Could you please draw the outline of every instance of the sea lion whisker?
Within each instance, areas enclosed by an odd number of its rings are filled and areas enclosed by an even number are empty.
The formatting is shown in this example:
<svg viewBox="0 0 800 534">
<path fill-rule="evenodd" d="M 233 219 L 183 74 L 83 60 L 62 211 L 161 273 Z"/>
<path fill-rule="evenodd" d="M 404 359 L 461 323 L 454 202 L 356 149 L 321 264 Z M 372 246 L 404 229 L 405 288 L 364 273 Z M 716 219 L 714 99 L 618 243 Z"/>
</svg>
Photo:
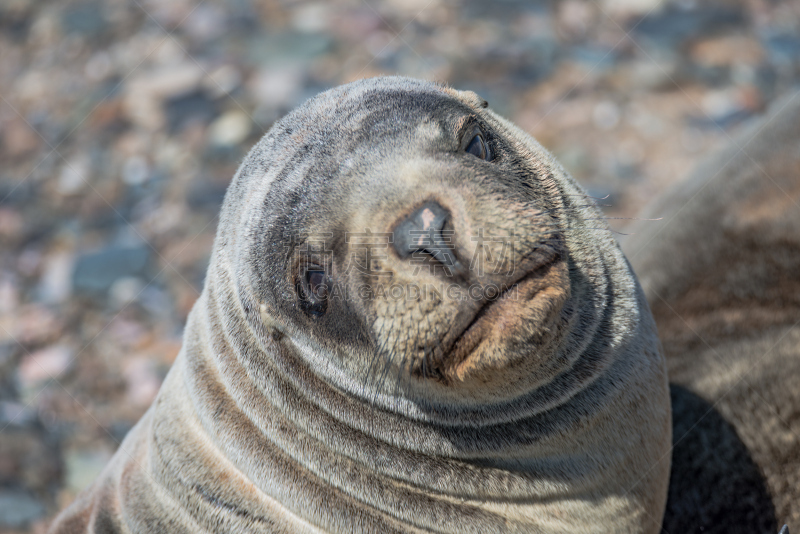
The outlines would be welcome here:
<svg viewBox="0 0 800 534">
<path fill-rule="evenodd" d="M 614 217 L 606 216 L 608 217 L 587 218 L 584 220 L 624 220 L 647 221 L 659 221 L 663 220 L 663 217 L 655 218 L 626 217 Z"/>
</svg>

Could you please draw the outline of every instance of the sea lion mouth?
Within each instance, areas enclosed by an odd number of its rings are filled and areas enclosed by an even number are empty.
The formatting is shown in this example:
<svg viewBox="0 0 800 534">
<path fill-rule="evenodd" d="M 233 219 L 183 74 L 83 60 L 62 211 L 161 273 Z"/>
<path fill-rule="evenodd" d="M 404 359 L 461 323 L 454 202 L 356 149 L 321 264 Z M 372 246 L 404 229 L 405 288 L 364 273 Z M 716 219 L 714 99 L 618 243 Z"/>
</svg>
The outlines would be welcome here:
<svg viewBox="0 0 800 534">
<path fill-rule="evenodd" d="M 562 254 L 554 249 L 542 256 L 514 282 L 502 288 L 497 296 L 486 300 L 466 325 L 453 331 L 458 332 L 441 362 L 447 367 L 452 369 L 456 368 L 476 352 L 484 339 L 497 329 L 513 334 L 528 321 L 537 321 L 536 315 L 542 315 L 531 311 L 531 305 L 543 291 L 552 285 L 552 272 L 556 266 L 562 263 Z M 544 306 L 533 306 L 535 311 L 541 311 Z"/>
</svg>

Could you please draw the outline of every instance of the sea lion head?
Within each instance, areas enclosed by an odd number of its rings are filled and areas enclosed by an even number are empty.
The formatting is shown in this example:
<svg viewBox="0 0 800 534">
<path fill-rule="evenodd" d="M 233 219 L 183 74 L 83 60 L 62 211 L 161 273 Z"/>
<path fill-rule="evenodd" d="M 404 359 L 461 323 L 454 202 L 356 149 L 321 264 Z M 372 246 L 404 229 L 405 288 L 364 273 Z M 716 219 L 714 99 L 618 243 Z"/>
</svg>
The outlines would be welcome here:
<svg viewBox="0 0 800 534">
<path fill-rule="evenodd" d="M 235 354 L 256 384 L 271 380 L 266 369 L 315 394 L 309 397 L 328 414 L 388 442 L 426 453 L 481 458 L 499 467 L 525 470 L 523 458 L 562 458 L 575 473 L 564 476 L 582 488 L 569 495 L 600 495 L 603 491 L 647 509 L 659 520 L 668 480 L 669 401 L 662 357 L 646 302 L 628 264 L 591 199 L 535 140 L 492 111 L 478 95 L 419 80 L 390 77 L 363 80 L 325 91 L 277 122 L 245 159 L 226 195 L 207 283 L 207 295 L 222 311 L 217 323 L 230 343 L 241 343 Z M 404 433 L 405 421 L 417 430 Z"/>
</svg>

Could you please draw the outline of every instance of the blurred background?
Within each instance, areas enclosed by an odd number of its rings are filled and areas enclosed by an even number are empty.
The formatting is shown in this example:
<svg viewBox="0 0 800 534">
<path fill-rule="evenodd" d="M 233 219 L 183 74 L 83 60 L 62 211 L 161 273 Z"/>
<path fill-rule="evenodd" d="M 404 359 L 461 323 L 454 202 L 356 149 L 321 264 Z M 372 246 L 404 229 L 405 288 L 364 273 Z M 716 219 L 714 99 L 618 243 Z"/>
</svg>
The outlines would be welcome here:
<svg viewBox="0 0 800 534">
<path fill-rule="evenodd" d="M 446 82 L 457 88 L 474 90 L 548 147 L 603 205 L 609 217 L 634 217 L 645 203 L 680 180 L 701 156 L 719 146 L 779 96 L 800 89 L 800 2 L 772 0 L 680 1 L 642 0 L 487 1 L 479 0 L 352 0 L 308 2 L 281 0 L 3 0 L 0 4 L 0 532 L 43 532 L 49 519 L 93 479 L 152 400 L 180 347 L 183 323 L 202 287 L 223 193 L 243 156 L 277 118 L 321 90 L 363 77 L 396 73 Z M 618 219 L 611 226 L 622 231 L 627 221 Z"/>
</svg>

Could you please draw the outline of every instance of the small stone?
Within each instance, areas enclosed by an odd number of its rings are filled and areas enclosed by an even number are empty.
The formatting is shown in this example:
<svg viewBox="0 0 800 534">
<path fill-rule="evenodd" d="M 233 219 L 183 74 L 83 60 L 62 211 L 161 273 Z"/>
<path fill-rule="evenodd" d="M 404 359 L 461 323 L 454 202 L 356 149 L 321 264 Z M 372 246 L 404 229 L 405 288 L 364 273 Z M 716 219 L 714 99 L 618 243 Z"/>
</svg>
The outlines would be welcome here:
<svg viewBox="0 0 800 534">
<path fill-rule="evenodd" d="M 109 297 L 111 305 L 116 309 L 120 309 L 132 302 L 136 301 L 146 284 L 139 277 L 124 277 L 115 281 L 111 286 L 109 290 Z"/>
<path fill-rule="evenodd" d="M 30 29 L 29 40 L 30 45 L 46 48 L 57 44 L 59 40 L 63 38 L 61 31 L 61 25 L 59 22 L 56 9 L 47 11 L 42 10 L 40 16 L 36 17 L 32 24 Z"/>
<path fill-rule="evenodd" d="M 242 80 L 240 72 L 234 65 L 224 65 L 209 73 L 209 75 L 203 79 L 202 85 L 210 95 L 216 98 L 228 95 L 240 85 Z"/>
<path fill-rule="evenodd" d="M 194 39 L 201 42 L 205 42 L 217 38 L 224 34 L 226 23 L 226 13 L 220 6 L 205 4 L 201 4 L 196 7 L 182 23 L 181 28 Z"/>
<path fill-rule="evenodd" d="M 61 334 L 64 325 L 60 318 L 47 308 L 37 304 L 28 304 L 23 306 L 16 316 L 13 329 L 10 333 L 13 340 L 24 345 L 32 345 L 54 340 Z M 0 329 L 0 339 L 5 337 L 9 332 L 5 329 Z"/>
<path fill-rule="evenodd" d="M 56 379 L 62 375 L 70 368 L 73 358 L 73 351 L 66 346 L 58 345 L 45 348 L 24 356 L 17 370 L 17 378 L 20 384 L 23 389 L 29 389 L 46 381 L 52 379 Z"/>
<path fill-rule="evenodd" d="M 610 101 L 604 101 L 595 105 L 592 115 L 593 121 L 595 125 L 602 130 L 611 130 L 619 123 L 620 117 L 620 109 L 616 104 Z"/>
<path fill-rule="evenodd" d="M 0 273 L 0 315 L 5 314 L 10 314 L 16 311 L 19 305 L 19 293 L 15 280 L 15 276 L 11 273 Z"/>
<path fill-rule="evenodd" d="M 711 91 L 704 95 L 701 103 L 704 112 L 710 116 L 718 116 L 727 114 L 737 108 L 736 100 L 732 92 L 727 90 L 722 90 L 718 91 Z"/>
<path fill-rule="evenodd" d="M 593 21 L 596 12 L 590 4 L 577 0 L 564 0 L 558 4 L 557 15 L 558 21 L 565 30 L 573 34 L 582 35 L 587 31 Z"/>
<path fill-rule="evenodd" d="M 245 141 L 251 130 L 251 118 L 239 109 L 226 112 L 211 124 L 209 134 L 211 143 L 220 146 L 233 146 Z"/>
<path fill-rule="evenodd" d="M 125 86 L 125 94 L 123 103 L 126 114 L 133 123 L 150 130 L 157 130 L 165 125 L 165 117 L 161 103 L 166 99 L 175 98 L 183 94 L 190 93 L 196 89 L 204 75 L 202 68 L 193 62 L 185 62 L 164 67 L 141 74 L 130 80 Z"/>
<path fill-rule="evenodd" d="M 292 105 L 301 89 L 302 75 L 302 70 L 294 66 L 286 66 L 281 68 L 265 69 L 258 72 L 251 85 L 251 90 L 256 100 L 274 109 Z"/>
<path fill-rule="evenodd" d="M 111 73 L 113 66 L 112 60 L 108 52 L 102 51 L 94 54 L 85 65 L 84 72 L 88 78 L 94 81 L 101 81 L 107 78 Z"/>
<path fill-rule="evenodd" d="M 617 81 L 621 87 L 630 90 L 636 90 L 651 91 L 655 89 L 674 86 L 675 75 L 680 63 L 679 58 L 671 54 L 652 54 L 645 58 L 628 61 L 620 66 L 620 75 Z"/>
<path fill-rule="evenodd" d="M 146 182 L 150 175 L 148 163 L 144 157 L 140 156 L 133 156 L 125 160 L 122 171 L 122 178 L 125 183 L 132 186 L 136 186 L 141 185 Z"/>
<path fill-rule="evenodd" d="M 300 32 L 309 33 L 317 33 L 322 32 L 328 29 L 330 25 L 331 11 L 328 5 L 321 3 L 311 3 L 313 4 L 303 5 L 295 9 L 292 15 L 291 22 L 292 27 Z"/>
<path fill-rule="evenodd" d="M 32 129 L 30 125 L 18 115 L 14 115 L 10 120 L 6 121 L 3 125 L 1 136 L 2 146 L 5 153 L 11 157 L 16 157 L 25 155 L 37 149 L 41 143 L 41 139 L 38 133 Z"/>
<path fill-rule="evenodd" d="M 131 80 L 128 87 L 130 92 L 142 94 L 152 98 L 167 98 L 176 96 L 193 90 L 203 77 L 203 69 L 192 61 L 153 70 Z"/>
<path fill-rule="evenodd" d="M 145 214 L 141 223 L 146 232 L 158 235 L 163 234 L 178 227 L 188 214 L 185 204 L 174 202 L 168 202 L 161 205 Z"/>
<path fill-rule="evenodd" d="M 111 455 L 108 451 L 102 450 L 96 451 L 72 451 L 66 454 L 65 458 L 66 472 L 66 488 L 74 493 L 78 493 L 87 487 L 96 479 L 110 459 Z"/>
<path fill-rule="evenodd" d="M 694 44 L 691 48 L 691 56 L 694 61 L 707 66 L 727 66 L 739 64 L 750 65 L 758 65 L 763 59 L 765 54 L 759 42 L 753 37 L 741 35 L 730 35 L 721 37 L 705 39 Z"/>
<path fill-rule="evenodd" d="M 194 6 L 191 2 L 185 1 L 178 1 L 166 2 L 155 0 L 148 0 L 143 3 L 142 9 L 146 11 L 148 15 L 153 17 L 158 25 L 163 28 L 175 28 L 189 16 Z"/>
<path fill-rule="evenodd" d="M 136 357 L 138 358 L 128 359 L 124 362 L 123 374 L 126 384 L 126 399 L 134 406 L 144 408 L 150 405 L 155 398 L 161 386 L 162 381 L 160 376 L 158 375 L 153 361 L 147 357 Z"/>
<path fill-rule="evenodd" d="M 115 344 L 126 349 L 138 346 L 147 342 L 148 336 L 148 331 L 141 323 L 131 320 L 124 319 L 118 316 L 112 322 L 108 329 Z"/>
<path fill-rule="evenodd" d="M 702 128 L 710 129 L 727 128 L 742 121 L 753 113 L 759 107 L 760 99 L 758 92 L 746 87 L 742 88 L 731 88 L 723 90 L 709 91 L 701 101 L 704 115 L 689 117 L 690 124 Z"/>
<path fill-rule="evenodd" d="M 14 240 L 19 237 L 23 230 L 23 224 L 24 222 L 22 216 L 18 211 L 13 209 L 0 207 L 0 240 Z"/>
<path fill-rule="evenodd" d="M 603 0 L 601 3 L 604 12 L 618 16 L 625 17 L 635 15 L 644 15 L 654 10 L 665 2 L 662 0 Z"/>
<path fill-rule="evenodd" d="M 32 522 L 43 517 L 45 510 L 45 506 L 37 499 L 23 492 L 16 491 L 0 490 L 0 525 L 10 528 L 23 528 L 28 526 Z"/>
<path fill-rule="evenodd" d="M 17 268 L 20 274 L 27 276 L 34 276 L 37 271 L 42 264 L 43 256 L 40 250 L 32 246 L 23 250 L 19 255 L 17 261 Z"/>
<path fill-rule="evenodd" d="M 46 256 L 43 261 L 42 269 L 42 274 L 38 288 L 39 297 L 43 303 L 54 304 L 63 302 L 71 295 L 72 289 L 72 282 L 71 277 L 75 262 L 75 258 L 73 253 L 69 251 L 60 251 Z"/>
<path fill-rule="evenodd" d="M 87 154 L 79 154 L 64 163 L 59 176 L 57 184 L 57 191 L 63 195 L 72 195 L 77 193 L 84 189 L 89 183 L 91 170 L 91 162 Z"/>
</svg>

